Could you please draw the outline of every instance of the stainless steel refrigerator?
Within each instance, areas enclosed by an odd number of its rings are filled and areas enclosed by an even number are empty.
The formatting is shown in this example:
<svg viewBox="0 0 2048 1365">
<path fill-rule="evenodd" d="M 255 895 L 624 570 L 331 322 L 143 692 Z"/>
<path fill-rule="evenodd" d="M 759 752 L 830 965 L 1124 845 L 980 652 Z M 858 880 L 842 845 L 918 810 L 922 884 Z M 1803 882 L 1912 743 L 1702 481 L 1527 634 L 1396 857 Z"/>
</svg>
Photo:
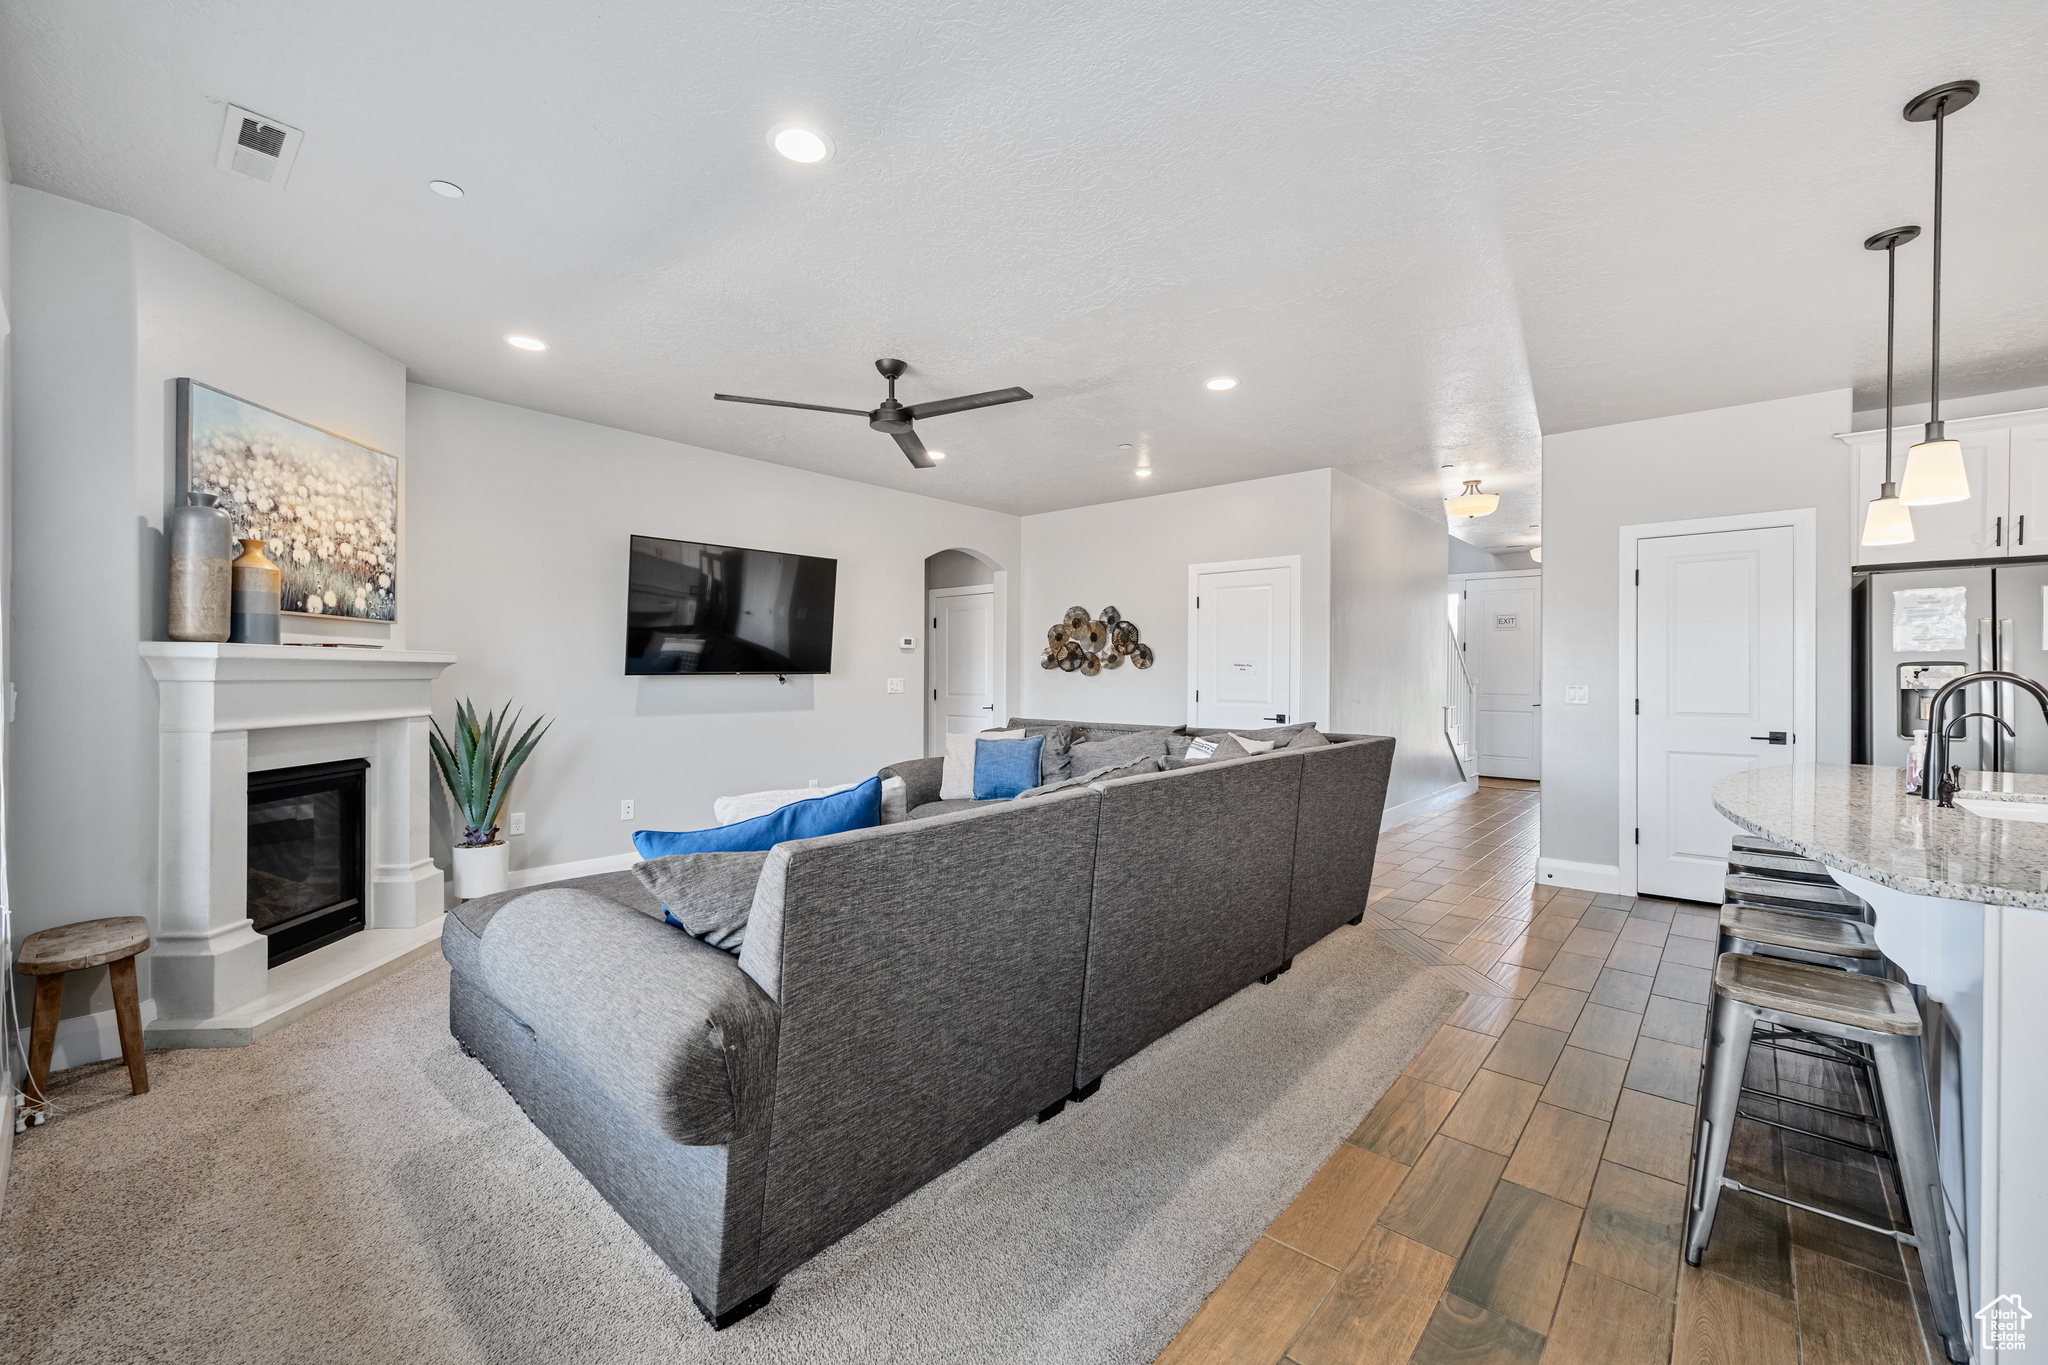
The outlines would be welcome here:
<svg viewBox="0 0 2048 1365">
<path fill-rule="evenodd" d="M 1997 667 L 2048 682 L 2048 562 L 1873 572 L 1856 583 L 1856 648 L 1860 686 L 1853 714 L 1854 762 L 1906 767 L 1914 728 L 1934 728 L 1927 708 L 1944 682 L 1962 673 Z M 1969 716 L 1952 727 L 1952 761 L 1969 770 L 2048 773 L 2048 724 L 2031 698 L 2011 687 L 1981 684 L 1965 689 L 1965 703 L 1950 702 L 1949 717 Z M 1981 712 L 2005 723 L 1987 721 Z"/>
</svg>

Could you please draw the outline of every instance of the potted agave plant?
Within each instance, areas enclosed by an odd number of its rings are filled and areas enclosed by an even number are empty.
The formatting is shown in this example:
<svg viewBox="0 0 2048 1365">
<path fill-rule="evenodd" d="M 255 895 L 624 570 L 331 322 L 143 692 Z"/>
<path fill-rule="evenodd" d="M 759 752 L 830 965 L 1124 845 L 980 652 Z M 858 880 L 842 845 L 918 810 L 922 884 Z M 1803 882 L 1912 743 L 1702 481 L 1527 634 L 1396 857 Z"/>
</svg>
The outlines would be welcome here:
<svg viewBox="0 0 2048 1365">
<path fill-rule="evenodd" d="M 479 715 L 470 702 L 459 700 L 453 740 L 435 722 L 428 743 L 438 771 L 465 825 L 461 841 L 453 850 L 456 897 L 466 900 L 506 890 L 509 847 L 498 838 L 497 819 L 515 776 L 547 728 L 537 719 L 512 741 L 520 717 L 510 714 L 510 703 L 497 712 Z"/>
</svg>

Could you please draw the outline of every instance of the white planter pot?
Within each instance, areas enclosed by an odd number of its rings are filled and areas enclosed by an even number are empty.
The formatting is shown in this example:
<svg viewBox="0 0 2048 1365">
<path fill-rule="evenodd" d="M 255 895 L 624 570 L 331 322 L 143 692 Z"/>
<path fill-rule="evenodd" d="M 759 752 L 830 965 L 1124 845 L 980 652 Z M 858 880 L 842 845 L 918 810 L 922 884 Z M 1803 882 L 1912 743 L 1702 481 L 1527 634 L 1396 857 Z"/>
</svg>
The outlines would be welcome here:
<svg viewBox="0 0 2048 1365">
<path fill-rule="evenodd" d="M 479 847 L 458 846 L 453 849 L 454 895 L 462 901 L 501 892 L 507 889 L 509 844 L 501 843 Z"/>
</svg>

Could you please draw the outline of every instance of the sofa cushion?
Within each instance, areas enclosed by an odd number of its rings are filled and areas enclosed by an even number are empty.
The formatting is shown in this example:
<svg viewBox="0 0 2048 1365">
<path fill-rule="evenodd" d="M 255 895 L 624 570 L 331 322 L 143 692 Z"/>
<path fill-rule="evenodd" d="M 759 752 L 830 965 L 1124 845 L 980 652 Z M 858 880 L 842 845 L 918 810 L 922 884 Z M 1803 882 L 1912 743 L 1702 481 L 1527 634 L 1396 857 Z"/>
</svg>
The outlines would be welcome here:
<svg viewBox="0 0 2048 1365">
<path fill-rule="evenodd" d="M 824 788 L 776 789 L 714 799 L 714 818 L 719 825 L 728 825 L 769 813 L 799 800 L 813 799 L 849 790 L 857 784 L 847 783 Z"/>
<path fill-rule="evenodd" d="M 901 822 L 908 817 L 908 787 L 904 778 L 886 770 L 880 775 L 881 781 L 879 814 L 881 823 L 885 825 Z"/>
<path fill-rule="evenodd" d="M 736 953 L 743 942 L 748 916 L 767 850 L 736 852 L 714 852 L 670 856 L 638 863 L 631 871 L 662 903 L 668 922 L 715 948 Z"/>
<path fill-rule="evenodd" d="M 1122 765 L 1099 769 L 1024 791 L 1017 799 L 1034 798 L 1099 782 L 1159 771 L 1164 759 L 1147 756 Z"/>
<path fill-rule="evenodd" d="M 1009 740 L 976 739 L 972 798 L 979 800 L 1009 799 L 1040 783 L 1040 757 L 1044 743 L 1043 735 Z"/>
<path fill-rule="evenodd" d="M 940 800 L 928 802 L 911 810 L 908 815 L 908 819 L 916 821 L 966 810 L 980 809 L 1003 803 L 963 799 L 959 800 Z"/>
<path fill-rule="evenodd" d="M 1124 734 L 1111 735 L 1073 745 L 1071 764 L 1074 770 L 1084 772 L 1122 765 L 1143 757 L 1161 758 L 1167 756 L 1170 728 L 1158 728 Z"/>
<path fill-rule="evenodd" d="M 886 786 L 889 778 L 896 777 L 904 783 L 904 809 L 906 813 L 927 803 L 940 799 L 943 771 L 943 757 L 930 757 L 896 762 L 878 771 Z M 885 810 L 882 823 L 892 823 Z M 890 800 L 885 789 L 884 802 Z"/>
<path fill-rule="evenodd" d="M 1071 776 L 1071 753 L 1075 731 L 1067 724 L 1017 726 L 1013 724 L 1011 728 L 1022 728 L 1025 737 L 1043 736 L 1045 741 L 1041 756 L 1039 784 L 1053 783 Z"/>
<path fill-rule="evenodd" d="M 670 832 L 643 830 L 633 833 L 633 844 L 643 859 L 706 852 L 762 851 L 784 842 L 880 825 L 881 779 L 877 776 L 835 795 L 799 801 L 754 818 L 704 830 Z"/>
<path fill-rule="evenodd" d="M 477 958 L 481 985 L 503 1006 L 574 1066 L 583 1077 L 652 1130 L 676 1142 L 697 1145 L 725 1144 L 764 1114 L 773 1082 L 777 1010 L 734 958 L 616 902 L 583 891 L 542 888 L 504 905 L 485 928 Z"/>
<path fill-rule="evenodd" d="M 1296 750 L 1329 745 L 1332 741 L 1319 730 L 1313 724 L 1300 731 L 1282 747 L 1291 750 Z"/>
<path fill-rule="evenodd" d="M 977 739 L 1018 739 L 1024 737 L 1022 729 L 1000 731 L 990 730 L 976 733 L 959 733 L 946 735 L 946 750 L 939 799 L 946 800 L 972 799 L 974 794 L 974 771 Z"/>
</svg>

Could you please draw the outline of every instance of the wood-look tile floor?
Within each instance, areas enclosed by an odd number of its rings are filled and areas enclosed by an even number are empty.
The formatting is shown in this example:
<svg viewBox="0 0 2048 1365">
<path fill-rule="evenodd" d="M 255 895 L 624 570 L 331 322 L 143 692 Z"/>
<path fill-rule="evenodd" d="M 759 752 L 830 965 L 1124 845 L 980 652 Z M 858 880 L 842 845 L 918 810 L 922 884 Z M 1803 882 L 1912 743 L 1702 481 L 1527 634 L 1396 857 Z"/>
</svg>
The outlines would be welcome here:
<svg viewBox="0 0 2048 1365">
<path fill-rule="evenodd" d="M 1483 779 L 1477 796 L 1382 835 L 1367 924 L 1472 992 L 1352 1134 L 1331 1134 L 1337 1150 L 1158 1359 L 1171 1365 L 1443 1365 L 1448 1361 L 1502 1365 L 1710 1365 L 1908 1365 L 1936 1361 L 1915 1254 L 1889 1239 L 1745 1194 L 1725 1194 L 1713 1240 L 1699 1270 L 1682 1265 L 1681 1245 L 1690 1138 L 1717 930 L 1713 907 L 1536 886 L 1537 784 Z M 1739 1125 L 1729 1173 L 1747 1184 L 1881 1224 L 1897 1223 L 1888 1174 L 1874 1157 L 1747 1120 Z M 1851 1068 L 1754 1048 L 1749 1083 L 1780 1095 L 1868 1113 L 1868 1096 Z M 1788 1103 L 1745 1098 L 1745 1110 L 1810 1128 L 1831 1120 Z"/>
</svg>

